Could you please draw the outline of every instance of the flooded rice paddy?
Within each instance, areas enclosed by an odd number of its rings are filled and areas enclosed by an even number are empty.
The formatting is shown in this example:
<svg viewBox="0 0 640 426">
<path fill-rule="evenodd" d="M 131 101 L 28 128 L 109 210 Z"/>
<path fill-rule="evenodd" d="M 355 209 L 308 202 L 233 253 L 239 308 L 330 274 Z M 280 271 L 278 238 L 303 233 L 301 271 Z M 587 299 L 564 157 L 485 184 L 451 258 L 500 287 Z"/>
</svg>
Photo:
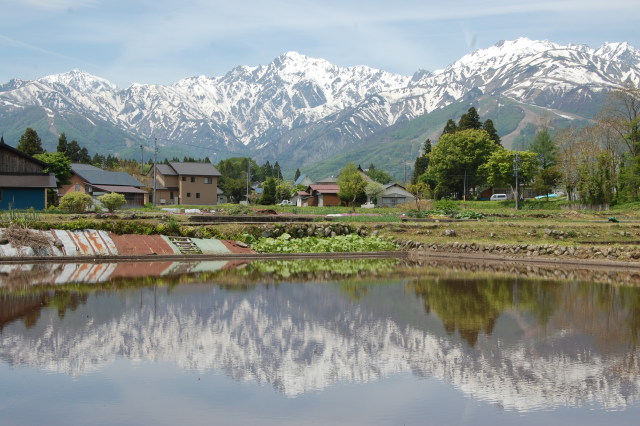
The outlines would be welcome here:
<svg viewBox="0 0 640 426">
<path fill-rule="evenodd" d="M 519 265 L 442 264 L 393 259 L 360 260 L 279 260 L 244 262 L 0 265 L 0 425 L 135 425 L 221 425 L 307 425 L 528 424 L 635 425 L 640 417 L 640 278 L 631 271 L 564 271 L 558 266 L 532 268 Z"/>
</svg>

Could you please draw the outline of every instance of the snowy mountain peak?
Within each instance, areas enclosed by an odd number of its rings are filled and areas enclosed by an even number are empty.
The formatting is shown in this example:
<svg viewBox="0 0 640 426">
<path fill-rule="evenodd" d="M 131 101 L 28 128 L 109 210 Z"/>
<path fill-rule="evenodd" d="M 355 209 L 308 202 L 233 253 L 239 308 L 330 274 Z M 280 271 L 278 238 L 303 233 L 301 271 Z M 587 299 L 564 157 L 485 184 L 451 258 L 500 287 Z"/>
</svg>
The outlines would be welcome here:
<svg viewBox="0 0 640 426">
<path fill-rule="evenodd" d="M 68 72 L 46 76 L 38 80 L 49 85 L 61 84 L 71 87 L 81 92 L 85 92 L 94 93 L 104 91 L 112 91 L 118 89 L 115 85 L 107 80 L 90 74 L 78 69 L 74 69 Z"/>
<path fill-rule="evenodd" d="M 628 65 L 635 66 L 640 66 L 640 51 L 626 42 L 613 42 L 615 43 L 605 42 L 602 46 L 595 50 L 594 54 L 608 60 L 612 60 L 622 62 Z"/>
<path fill-rule="evenodd" d="M 501 41 L 490 47 L 485 49 L 479 49 L 463 57 L 448 68 L 463 67 L 474 67 L 483 64 L 494 62 L 496 66 L 501 66 L 508 62 L 512 62 L 521 57 L 539 53 L 549 50 L 559 48 L 560 46 L 545 40 L 543 41 L 532 40 L 524 37 L 511 41 Z"/>
</svg>

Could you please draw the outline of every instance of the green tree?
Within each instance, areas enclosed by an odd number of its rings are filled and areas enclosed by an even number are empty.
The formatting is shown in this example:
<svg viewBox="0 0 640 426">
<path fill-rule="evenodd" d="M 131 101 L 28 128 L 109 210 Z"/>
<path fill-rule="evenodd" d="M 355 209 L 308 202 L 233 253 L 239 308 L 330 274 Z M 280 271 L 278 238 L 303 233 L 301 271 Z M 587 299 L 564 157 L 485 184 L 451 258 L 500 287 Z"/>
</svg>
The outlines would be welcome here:
<svg viewBox="0 0 640 426">
<path fill-rule="evenodd" d="M 57 148 L 57 152 L 65 154 L 67 153 L 68 145 L 67 139 L 65 133 L 61 133 L 59 136 Z"/>
<path fill-rule="evenodd" d="M 273 166 L 273 177 L 278 180 L 282 180 L 283 178 L 281 170 L 281 166 L 279 165 L 278 161 L 276 161 Z"/>
<path fill-rule="evenodd" d="M 92 199 L 90 195 L 84 193 L 78 192 L 69 192 L 62 197 L 60 201 L 60 207 L 72 213 L 82 213 L 86 211 L 92 204 Z"/>
<path fill-rule="evenodd" d="M 544 169 L 557 165 L 558 155 L 555 143 L 550 134 L 549 130 L 547 128 L 543 128 L 537 132 L 535 137 L 529 148 L 529 151 L 534 152 L 538 155 L 540 166 Z"/>
<path fill-rule="evenodd" d="M 24 134 L 20 137 L 17 149 L 28 155 L 33 156 L 37 154 L 41 154 L 45 152 L 42 146 L 42 141 L 35 130 L 31 128 L 27 128 Z"/>
<path fill-rule="evenodd" d="M 456 124 L 454 120 L 453 119 L 449 119 L 445 125 L 444 129 L 443 130 L 443 135 L 446 134 L 451 134 L 455 133 L 458 129 Z"/>
<path fill-rule="evenodd" d="M 244 157 L 233 157 L 220 161 L 215 167 L 220 171 L 221 175 L 219 186 L 234 202 L 238 202 L 244 198 L 246 194 L 247 180 L 247 174 L 249 170 L 249 184 L 259 181 L 257 177 L 260 168 L 254 160 Z"/>
<path fill-rule="evenodd" d="M 432 151 L 432 147 L 431 140 L 427 139 L 423 144 L 422 149 L 422 154 L 417 157 L 414 164 L 413 176 L 411 182 L 412 183 L 417 183 L 420 176 L 426 172 L 428 168 L 429 164 L 429 155 Z"/>
<path fill-rule="evenodd" d="M 429 197 L 431 190 L 430 186 L 424 182 L 418 182 L 407 185 L 407 191 L 411 193 L 414 197 L 416 204 L 416 208 L 419 212 L 421 209 L 420 201 Z"/>
<path fill-rule="evenodd" d="M 535 191 L 539 194 L 543 194 L 548 196 L 552 191 L 562 180 L 564 176 L 562 172 L 555 166 L 553 167 L 549 167 L 545 169 L 541 169 L 538 174 L 537 174 L 532 186 Z"/>
<path fill-rule="evenodd" d="M 427 156 L 432 150 L 432 143 L 430 139 L 428 137 L 423 144 L 422 149 L 422 154 L 423 156 Z"/>
<path fill-rule="evenodd" d="M 98 197 L 98 199 L 105 208 L 111 213 L 118 209 L 126 204 L 126 200 L 124 195 L 122 194 L 112 192 L 108 194 L 104 194 Z"/>
<path fill-rule="evenodd" d="M 481 121 L 480 123 L 480 118 L 475 107 L 471 106 L 467 112 L 467 113 L 463 114 L 460 119 L 458 124 L 457 131 L 466 130 L 471 130 L 469 129 L 478 130 L 483 128 Z"/>
<path fill-rule="evenodd" d="M 268 177 L 264 183 L 263 187 L 263 191 L 260 203 L 264 205 L 271 205 L 275 204 L 276 198 L 276 179 L 273 177 Z"/>
<path fill-rule="evenodd" d="M 435 190 L 437 199 L 447 196 L 455 196 L 462 197 L 464 188 L 472 188 L 483 182 L 483 176 L 478 173 L 478 168 L 487 161 L 493 152 L 500 148 L 489 137 L 488 133 L 483 130 L 471 130 L 459 131 L 453 134 L 447 134 L 443 135 L 433 149 L 429 157 L 430 162 L 428 172 L 431 177 L 435 180 L 436 186 Z"/>
<path fill-rule="evenodd" d="M 479 172 L 486 177 L 487 183 L 493 187 L 509 185 L 515 193 L 515 171 L 514 167 L 515 163 L 516 155 L 518 156 L 518 178 L 519 184 L 527 184 L 532 181 L 538 171 L 539 165 L 538 159 L 535 153 L 527 151 L 511 151 L 500 147 L 491 154 L 486 163 L 481 166 Z"/>
<path fill-rule="evenodd" d="M 382 183 L 375 181 L 367 182 L 364 191 L 367 197 L 367 201 L 374 204 L 377 204 L 378 200 L 377 200 L 380 195 L 384 192 L 384 186 Z"/>
<path fill-rule="evenodd" d="M 59 187 L 70 183 L 70 179 L 72 175 L 71 166 L 71 162 L 64 153 L 60 152 L 51 153 L 47 152 L 34 155 L 35 158 L 48 164 L 44 171 L 46 173 L 54 173 L 56 177 L 57 185 Z"/>
<path fill-rule="evenodd" d="M 294 176 L 294 182 L 297 181 L 301 174 L 300 170 L 298 169 L 300 168 L 297 168 Z"/>
<path fill-rule="evenodd" d="M 578 191 L 582 200 L 592 204 L 610 204 L 614 201 L 615 193 L 615 183 L 612 179 L 612 171 L 610 165 L 611 160 L 610 153 L 603 151 L 597 154 L 595 167 L 591 164 L 585 163 L 580 167 L 579 172 Z"/>
<path fill-rule="evenodd" d="M 491 119 L 487 119 L 482 126 L 483 129 L 488 133 L 490 138 L 497 144 L 499 145 L 501 144 L 501 140 L 495 128 L 492 120 Z"/>
<path fill-rule="evenodd" d="M 76 162 L 83 164 L 90 164 L 91 162 L 91 158 L 86 147 L 82 147 L 78 155 L 78 161 Z"/>
<path fill-rule="evenodd" d="M 429 165 L 429 155 L 424 155 L 416 158 L 414 166 L 414 170 L 412 179 L 411 183 L 417 183 L 420 176 L 424 174 L 427 170 Z"/>
<path fill-rule="evenodd" d="M 284 200 L 288 200 L 292 197 L 293 193 L 293 188 L 291 183 L 283 180 L 278 180 L 276 187 L 276 202 Z"/>
<path fill-rule="evenodd" d="M 358 170 L 355 164 L 350 162 L 346 164 L 339 174 L 338 179 L 339 190 L 338 195 L 340 199 L 353 208 L 355 212 L 355 203 L 358 197 L 363 193 L 367 183 Z"/>
<path fill-rule="evenodd" d="M 366 175 L 374 181 L 383 184 L 383 185 L 392 182 L 392 177 L 385 171 L 380 169 L 376 169 L 372 164 L 369 168 L 365 173 Z"/>
</svg>

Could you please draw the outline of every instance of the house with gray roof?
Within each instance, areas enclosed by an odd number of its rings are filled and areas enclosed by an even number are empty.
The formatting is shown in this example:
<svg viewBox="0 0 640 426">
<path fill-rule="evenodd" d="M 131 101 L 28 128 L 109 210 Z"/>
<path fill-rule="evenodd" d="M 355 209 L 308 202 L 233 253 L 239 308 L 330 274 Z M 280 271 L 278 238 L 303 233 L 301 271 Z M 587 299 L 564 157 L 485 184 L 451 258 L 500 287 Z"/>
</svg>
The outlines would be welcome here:
<svg viewBox="0 0 640 426">
<path fill-rule="evenodd" d="M 221 176 L 220 172 L 210 163 L 186 162 L 170 162 L 166 164 L 157 164 L 154 170 L 155 174 L 155 191 L 158 205 L 180 204 L 185 205 L 216 205 L 219 201 L 218 183 Z M 153 173 L 150 180 L 153 182 Z"/>
<path fill-rule="evenodd" d="M 411 203 L 415 202 L 415 197 L 411 193 L 407 191 L 405 187 L 397 183 L 393 183 L 384 185 L 384 191 L 377 198 L 376 207 L 395 207 L 407 203 Z"/>
<path fill-rule="evenodd" d="M 33 208 L 39 210 L 46 208 L 46 198 L 47 189 L 53 189 L 57 186 L 54 174 L 43 172 L 49 165 L 6 144 L 3 137 L 0 137 L 0 210 Z"/>
<path fill-rule="evenodd" d="M 126 203 L 125 208 L 141 207 L 148 201 L 149 197 L 148 192 L 143 189 L 144 185 L 132 176 L 125 172 L 116 172 L 106 171 L 88 164 L 71 163 L 72 174 L 70 184 L 62 186 L 59 191 L 60 197 L 70 192 L 80 192 L 88 194 L 97 202 L 97 197 L 104 194 L 113 192 L 123 194 L 125 197 Z"/>
</svg>

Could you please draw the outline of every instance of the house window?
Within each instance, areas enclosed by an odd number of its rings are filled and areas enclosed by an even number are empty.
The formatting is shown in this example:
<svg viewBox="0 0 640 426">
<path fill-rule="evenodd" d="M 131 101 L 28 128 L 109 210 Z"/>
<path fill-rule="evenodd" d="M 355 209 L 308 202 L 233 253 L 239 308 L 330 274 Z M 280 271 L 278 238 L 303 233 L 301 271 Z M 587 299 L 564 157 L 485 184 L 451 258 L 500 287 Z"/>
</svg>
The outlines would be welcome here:
<svg viewBox="0 0 640 426">
<path fill-rule="evenodd" d="M 207 184 L 212 184 L 212 178 L 210 177 L 204 177 L 204 183 Z"/>
<path fill-rule="evenodd" d="M 78 192 L 81 190 L 81 185 L 79 184 L 75 184 L 75 191 Z"/>
<path fill-rule="evenodd" d="M 170 192 L 170 197 L 169 197 L 172 201 L 174 197 L 174 193 L 172 192 Z"/>
<path fill-rule="evenodd" d="M 200 193 L 196 193 L 196 198 L 199 199 L 200 197 Z"/>
<path fill-rule="evenodd" d="M 192 197 L 191 196 L 191 193 L 187 193 L 186 196 L 188 198 Z"/>
<path fill-rule="evenodd" d="M 85 193 L 91 193 L 91 186 L 89 185 L 85 185 Z"/>
<path fill-rule="evenodd" d="M 191 177 L 190 180 L 190 182 L 194 183 L 195 181 L 195 177 Z"/>
<path fill-rule="evenodd" d="M 181 179 L 183 182 L 186 182 L 186 176 L 182 176 Z"/>
</svg>

